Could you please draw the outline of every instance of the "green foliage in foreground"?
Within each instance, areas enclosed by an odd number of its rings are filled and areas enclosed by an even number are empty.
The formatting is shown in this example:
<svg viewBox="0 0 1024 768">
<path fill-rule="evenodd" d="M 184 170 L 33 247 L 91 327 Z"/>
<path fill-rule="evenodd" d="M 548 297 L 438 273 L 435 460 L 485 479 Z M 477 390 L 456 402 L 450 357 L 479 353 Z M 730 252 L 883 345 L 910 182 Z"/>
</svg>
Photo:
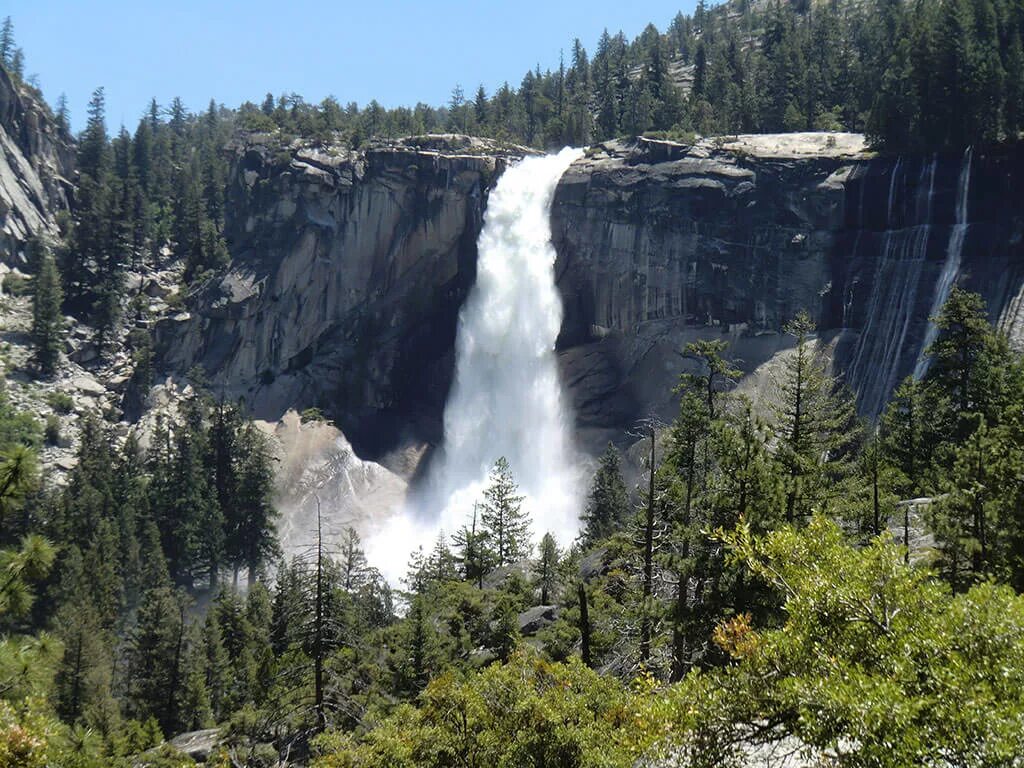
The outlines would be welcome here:
<svg viewBox="0 0 1024 768">
<path fill-rule="evenodd" d="M 576 659 L 565 664 L 551 663 L 524 652 L 514 655 L 506 665 L 495 664 L 479 673 L 466 676 L 450 673 L 438 677 L 422 694 L 416 707 L 405 704 L 380 726 L 360 738 L 338 732 L 324 735 L 319 746 L 325 755 L 316 763 L 319 768 L 402 768 L 461 765 L 471 768 L 525 768 L 529 766 L 612 766 L 624 765 L 634 750 L 631 742 L 635 697 L 616 680 L 598 675 Z"/>
<path fill-rule="evenodd" d="M 758 633 L 742 615 L 718 627 L 715 641 L 732 655 L 735 664 L 710 674 L 721 709 L 703 711 L 693 725 L 733 735 L 719 761 L 702 764 L 726 765 L 744 739 L 768 740 L 792 733 L 819 754 L 832 755 L 840 765 L 869 766 L 941 765 L 983 766 L 1012 765 L 1024 748 L 1024 599 L 1008 587 L 984 582 L 957 596 L 928 572 L 904 564 L 903 551 L 883 535 L 862 550 L 852 546 L 835 523 L 817 516 L 803 532 L 785 528 L 758 539 L 743 526 L 724 537 L 734 554 L 785 598 L 786 621 L 781 628 Z"/>
<path fill-rule="evenodd" d="M 320 739 L 318 768 L 439 768 L 443 766 L 595 768 L 632 765 L 639 759 L 672 758 L 678 766 L 738 766 L 754 747 L 789 739 L 811 755 L 845 766 L 899 766 L 916 765 L 1009 766 L 1024 750 L 1024 600 L 1009 588 L 984 582 L 957 596 L 927 572 L 904 564 L 903 550 L 882 536 L 861 550 L 851 545 L 837 525 L 818 515 L 802 531 L 788 526 L 763 537 L 754 537 L 745 525 L 722 537 L 735 559 L 740 560 L 784 598 L 785 623 L 777 629 L 757 630 L 745 614 L 719 625 L 714 640 L 733 660 L 727 666 L 708 672 L 693 672 L 677 685 L 661 687 L 643 676 L 631 686 L 595 673 L 576 660 L 553 664 L 524 651 L 475 675 L 444 674 L 431 682 L 414 706 L 405 705 L 362 736 L 333 731 Z"/>
</svg>

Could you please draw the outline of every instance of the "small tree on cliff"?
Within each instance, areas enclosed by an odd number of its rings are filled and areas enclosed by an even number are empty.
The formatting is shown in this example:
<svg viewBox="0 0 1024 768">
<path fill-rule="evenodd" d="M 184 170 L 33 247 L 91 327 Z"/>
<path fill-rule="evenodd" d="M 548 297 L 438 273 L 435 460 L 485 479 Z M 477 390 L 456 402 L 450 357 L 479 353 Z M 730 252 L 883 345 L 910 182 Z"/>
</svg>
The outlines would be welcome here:
<svg viewBox="0 0 1024 768">
<path fill-rule="evenodd" d="M 490 486 L 484 491 L 485 501 L 482 508 L 482 526 L 487 535 L 488 543 L 493 553 L 493 561 L 497 567 L 502 567 L 513 563 L 528 555 L 530 550 L 529 535 L 530 522 L 528 516 L 521 508 L 523 497 L 517 493 L 518 487 L 513 478 L 508 461 L 502 456 L 496 462 L 490 473 Z"/>
</svg>

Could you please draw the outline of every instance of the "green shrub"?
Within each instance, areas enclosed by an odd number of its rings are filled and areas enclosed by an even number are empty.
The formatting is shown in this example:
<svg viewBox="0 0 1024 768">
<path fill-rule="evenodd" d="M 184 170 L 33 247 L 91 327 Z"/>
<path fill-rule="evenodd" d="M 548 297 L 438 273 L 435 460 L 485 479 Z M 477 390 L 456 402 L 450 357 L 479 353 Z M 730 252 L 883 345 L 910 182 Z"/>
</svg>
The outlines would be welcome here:
<svg viewBox="0 0 1024 768">
<path fill-rule="evenodd" d="M 61 439 L 61 430 L 59 417 L 55 414 L 49 414 L 46 418 L 44 433 L 44 440 L 48 445 L 55 446 L 59 444 Z"/>
<path fill-rule="evenodd" d="M 31 291 L 32 283 L 31 279 L 18 273 L 10 273 L 3 279 L 3 291 L 9 295 L 14 296 L 23 296 L 30 295 Z"/>
<path fill-rule="evenodd" d="M 47 402 L 54 411 L 59 414 L 67 414 L 71 412 L 73 408 L 73 399 L 67 392 L 61 391 L 52 391 L 47 397 Z"/>
<path fill-rule="evenodd" d="M 323 423 L 328 421 L 319 408 L 311 407 L 302 411 L 300 415 L 300 420 L 303 424 L 312 422 Z"/>
</svg>

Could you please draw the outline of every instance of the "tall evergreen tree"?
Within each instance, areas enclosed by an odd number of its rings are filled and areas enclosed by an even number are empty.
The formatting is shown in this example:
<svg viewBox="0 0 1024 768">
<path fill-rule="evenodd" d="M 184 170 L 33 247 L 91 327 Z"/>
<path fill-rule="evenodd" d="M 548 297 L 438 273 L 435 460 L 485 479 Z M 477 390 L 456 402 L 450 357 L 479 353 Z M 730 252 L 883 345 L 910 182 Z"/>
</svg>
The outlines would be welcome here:
<svg viewBox="0 0 1024 768">
<path fill-rule="evenodd" d="M 590 546 L 611 534 L 626 523 L 629 508 L 627 490 L 621 474 L 619 453 L 610 442 L 599 460 L 598 468 L 594 477 L 587 505 L 583 515 L 584 528 L 580 538 L 585 546 Z"/>
<path fill-rule="evenodd" d="M 462 576 L 465 580 L 476 584 L 481 589 L 483 585 L 483 579 L 492 566 L 490 549 L 487 544 L 489 536 L 484 529 L 479 513 L 479 505 L 475 503 L 469 524 L 465 525 L 454 534 L 453 539 L 457 555 L 456 560 L 461 568 Z"/>
<path fill-rule="evenodd" d="M 796 346 L 792 355 L 787 358 L 772 405 L 778 439 L 777 457 L 786 479 L 785 500 L 785 515 L 788 522 L 794 523 L 807 519 L 813 509 L 822 510 L 837 492 L 837 483 L 848 471 L 849 448 L 857 433 L 852 399 L 827 372 L 825 363 L 813 347 L 814 324 L 807 312 L 801 312 L 786 325 L 786 332 L 795 339 Z"/>
<path fill-rule="evenodd" d="M 154 716 L 165 733 L 179 732 L 182 728 L 182 705 L 187 673 L 188 629 L 186 618 L 188 600 L 184 594 L 167 588 L 159 588 L 146 591 L 140 605 L 136 625 L 130 637 L 127 655 L 129 713 L 141 720 Z"/>
<path fill-rule="evenodd" d="M 237 504 L 239 512 L 239 523 L 233 529 L 239 532 L 238 539 L 242 546 L 236 555 L 247 569 L 250 586 L 254 584 L 266 565 L 275 559 L 279 551 L 276 534 L 277 511 L 273 505 L 274 487 L 273 457 L 267 440 L 253 424 L 247 423 L 238 434 L 239 458 Z"/>
<path fill-rule="evenodd" d="M 539 546 L 539 555 L 535 568 L 537 581 L 540 591 L 540 603 L 547 606 L 553 598 L 556 585 L 560 554 L 557 543 L 549 531 L 543 537 Z"/>
<path fill-rule="evenodd" d="M 13 59 L 16 49 L 13 23 L 10 16 L 6 16 L 0 28 L 0 63 L 5 69 L 12 70 Z"/>
<path fill-rule="evenodd" d="M 530 522 L 528 514 L 521 508 L 523 497 L 517 493 L 518 489 L 507 460 L 502 456 L 496 462 L 490 473 L 489 484 L 484 493 L 485 500 L 481 512 L 482 529 L 487 533 L 489 546 L 493 554 L 495 565 L 500 568 L 511 564 L 528 555 L 530 550 L 529 535 Z"/>
<path fill-rule="evenodd" d="M 31 333 L 35 360 L 42 375 L 49 376 L 54 373 L 59 362 L 64 340 L 64 321 L 61 308 L 63 300 L 60 276 L 52 253 L 49 247 L 42 244 L 37 272 L 34 282 L 33 305 L 33 319 Z"/>
</svg>

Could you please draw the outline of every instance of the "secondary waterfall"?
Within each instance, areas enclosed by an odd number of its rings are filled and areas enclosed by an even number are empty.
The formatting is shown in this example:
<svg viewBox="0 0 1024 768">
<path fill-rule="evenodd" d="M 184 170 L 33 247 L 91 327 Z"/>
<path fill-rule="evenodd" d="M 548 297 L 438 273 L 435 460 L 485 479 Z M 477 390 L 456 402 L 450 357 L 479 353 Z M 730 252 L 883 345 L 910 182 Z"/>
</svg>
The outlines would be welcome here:
<svg viewBox="0 0 1024 768">
<path fill-rule="evenodd" d="M 926 372 L 930 361 L 925 353 L 937 337 L 938 329 L 932 318 L 937 316 L 948 298 L 961 265 L 963 247 L 968 227 L 968 202 L 973 149 L 969 147 L 965 152 L 962 162 L 958 182 L 954 223 L 947 246 L 943 270 L 937 283 L 930 311 L 927 329 L 914 372 L 914 380 L 920 380 Z"/>
<path fill-rule="evenodd" d="M 934 156 L 921 162 L 915 182 L 908 183 L 908 175 L 903 158 L 897 158 L 890 172 L 886 216 L 886 227 L 879 252 L 876 256 L 865 325 L 860 334 L 849 371 L 850 380 L 857 384 L 861 411 L 873 415 L 880 413 L 889 394 L 898 383 L 904 359 L 904 346 L 916 313 L 918 288 L 926 260 L 931 226 L 937 160 Z M 915 190 L 913 195 L 907 195 L 907 188 Z"/>
<path fill-rule="evenodd" d="M 492 466 L 499 457 L 506 457 L 524 498 L 523 507 L 532 517 L 532 533 L 537 539 L 549 530 L 566 545 L 578 528 L 579 491 L 569 423 L 553 350 L 562 323 L 562 307 L 554 276 L 555 251 L 550 241 L 550 207 L 558 180 L 581 151 L 567 148 L 556 155 L 527 158 L 504 172 L 489 198 L 479 242 L 478 278 L 461 312 L 457 333 L 455 378 L 444 415 L 445 441 L 420 499 L 407 503 L 407 510 L 369 543 L 374 562 L 391 577 L 403 571 L 408 554 L 421 544 L 427 551 L 441 532 L 450 534 L 468 522 L 475 502 L 480 501 Z"/>
</svg>

